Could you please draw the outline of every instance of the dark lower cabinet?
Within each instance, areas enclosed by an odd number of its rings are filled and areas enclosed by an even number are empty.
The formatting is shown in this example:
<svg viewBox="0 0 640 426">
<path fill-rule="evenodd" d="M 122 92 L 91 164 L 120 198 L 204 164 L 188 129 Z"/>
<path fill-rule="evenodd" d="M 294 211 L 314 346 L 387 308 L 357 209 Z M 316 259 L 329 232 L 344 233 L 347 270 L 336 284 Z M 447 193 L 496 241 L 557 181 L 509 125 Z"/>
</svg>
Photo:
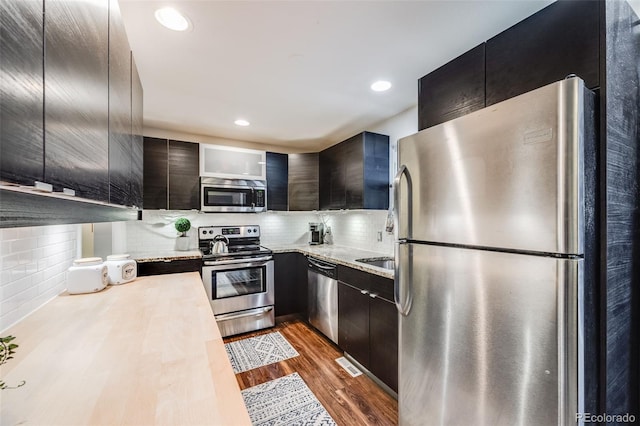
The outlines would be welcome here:
<svg viewBox="0 0 640 426">
<path fill-rule="evenodd" d="M 485 107 L 485 42 L 423 77 L 418 82 L 418 131 L 467 114 Z"/>
<path fill-rule="evenodd" d="M 339 282 L 338 287 L 338 312 L 339 317 L 338 324 L 339 328 L 338 335 L 338 346 L 358 361 L 361 365 L 370 370 L 369 313 L 369 302 L 367 294 L 362 294 L 360 289 L 351 286 L 343 282 Z"/>
<path fill-rule="evenodd" d="M 307 211 L 318 210 L 319 204 L 318 192 L 319 188 L 319 153 L 303 153 L 301 154 L 289 154 L 288 159 L 288 202 L 290 211 Z"/>
<path fill-rule="evenodd" d="M 172 259 L 174 260 L 146 262 L 142 262 L 137 264 L 138 271 L 137 276 L 145 276 L 167 274 L 187 272 L 201 272 L 202 264 L 202 259 Z"/>
<path fill-rule="evenodd" d="M 383 382 L 387 384 L 390 388 L 397 392 L 398 386 L 398 312 L 394 302 L 379 297 L 374 299 L 369 299 L 369 316 L 370 320 L 369 324 L 370 340 L 370 371 Z"/>
<path fill-rule="evenodd" d="M 306 318 L 307 308 L 307 270 L 306 257 L 300 253 L 292 252 L 278 253 L 273 254 L 274 262 L 275 311 L 275 316 L 281 316 L 295 314 L 299 314 Z"/>
<path fill-rule="evenodd" d="M 0 70 L 0 132 L 0 180 L 27 185 L 33 185 L 35 181 L 43 181 L 44 149 L 43 104 L 44 100 L 43 73 L 43 0 L 1 0 L 0 5 L 0 47 L 1 51 Z"/>
<path fill-rule="evenodd" d="M 547 7 L 487 41 L 486 46 L 486 105 L 488 106 L 565 78 L 568 74 L 575 74 L 585 81 L 585 85 L 590 89 L 600 87 L 600 36 L 599 17 L 600 1 L 558 1 Z"/>
<path fill-rule="evenodd" d="M 44 29 L 45 53 L 44 58 L 44 85 L 46 95 L 44 99 L 44 122 L 46 151 L 44 173 L 44 180 L 53 185 L 56 192 L 68 187 L 76 191 L 76 196 L 109 202 L 109 128 L 109 52 L 109 0 L 83 1 L 57 1 L 45 0 L 46 22 Z"/>
<path fill-rule="evenodd" d="M 266 172 L 267 194 L 267 209 L 274 211 L 288 211 L 288 155 L 278 153 L 266 152 Z"/>
<path fill-rule="evenodd" d="M 393 299 L 393 280 L 339 265 L 338 270 L 338 346 L 351 356 L 374 375 L 393 390 L 397 392 L 398 388 L 398 315 Z"/>
</svg>

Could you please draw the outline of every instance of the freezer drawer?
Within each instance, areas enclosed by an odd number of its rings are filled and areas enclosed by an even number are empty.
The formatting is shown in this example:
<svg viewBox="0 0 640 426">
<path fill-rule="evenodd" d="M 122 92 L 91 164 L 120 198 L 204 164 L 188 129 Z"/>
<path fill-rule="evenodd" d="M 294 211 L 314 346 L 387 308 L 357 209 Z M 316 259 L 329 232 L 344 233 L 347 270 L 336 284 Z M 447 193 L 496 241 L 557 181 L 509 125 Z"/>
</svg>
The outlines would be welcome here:
<svg viewBox="0 0 640 426">
<path fill-rule="evenodd" d="M 582 367 L 581 325 L 579 308 L 581 298 L 583 261 L 418 244 L 399 244 L 398 249 L 400 302 L 409 312 L 401 317 L 400 334 L 399 416 L 401 425 L 528 425 L 575 424 L 575 415 L 583 407 L 578 373 Z"/>
</svg>

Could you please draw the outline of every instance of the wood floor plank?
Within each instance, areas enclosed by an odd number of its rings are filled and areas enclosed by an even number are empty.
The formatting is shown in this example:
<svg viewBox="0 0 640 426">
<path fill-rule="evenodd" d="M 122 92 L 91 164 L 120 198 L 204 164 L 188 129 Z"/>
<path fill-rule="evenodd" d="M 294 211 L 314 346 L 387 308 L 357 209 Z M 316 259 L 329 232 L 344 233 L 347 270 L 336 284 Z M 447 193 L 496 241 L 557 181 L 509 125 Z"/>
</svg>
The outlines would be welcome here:
<svg viewBox="0 0 640 426">
<path fill-rule="evenodd" d="M 336 363 L 335 359 L 343 355 L 342 351 L 335 345 L 302 320 L 293 319 L 280 323 L 271 329 L 225 338 L 225 343 L 272 332 L 279 331 L 296 350 L 300 355 L 296 357 L 241 373 L 236 375 L 240 388 L 244 389 L 297 372 L 338 424 L 346 426 L 357 425 L 398 425 L 397 401 L 378 386 L 366 375 L 352 377 Z"/>
</svg>

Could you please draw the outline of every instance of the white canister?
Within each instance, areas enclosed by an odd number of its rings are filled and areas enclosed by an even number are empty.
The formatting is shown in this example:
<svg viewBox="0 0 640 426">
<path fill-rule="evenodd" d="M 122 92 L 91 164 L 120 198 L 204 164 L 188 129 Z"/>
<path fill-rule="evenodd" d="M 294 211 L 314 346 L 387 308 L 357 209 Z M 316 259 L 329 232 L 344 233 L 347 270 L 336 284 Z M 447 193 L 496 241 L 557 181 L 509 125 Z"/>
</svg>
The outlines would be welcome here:
<svg viewBox="0 0 640 426">
<path fill-rule="evenodd" d="M 114 285 L 123 284 L 134 280 L 137 276 L 137 264 L 135 260 L 130 259 L 130 255 L 126 254 L 116 254 L 107 256 L 106 264 L 108 268 L 108 272 L 109 284 Z"/>
<path fill-rule="evenodd" d="M 78 294 L 98 292 L 104 289 L 108 283 L 108 271 L 107 267 L 103 262 L 102 258 L 97 257 L 85 258 L 74 260 L 73 265 L 68 269 L 67 276 L 67 291 L 71 294 Z"/>
</svg>

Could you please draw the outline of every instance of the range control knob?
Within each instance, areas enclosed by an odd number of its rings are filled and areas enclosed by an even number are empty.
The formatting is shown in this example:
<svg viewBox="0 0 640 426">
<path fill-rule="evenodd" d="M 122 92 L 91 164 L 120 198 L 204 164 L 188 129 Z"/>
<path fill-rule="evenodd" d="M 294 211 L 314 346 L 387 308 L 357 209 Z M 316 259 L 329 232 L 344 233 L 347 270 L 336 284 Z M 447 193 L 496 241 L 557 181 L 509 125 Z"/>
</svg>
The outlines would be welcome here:
<svg viewBox="0 0 640 426">
<path fill-rule="evenodd" d="M 208 232 L 209 234 L 213 234 L 213 230 L 209 230 Z"/>
<path fill-rule="evenodd" d="M 206 235 L 207 231 L 205 229 L 204 231 L 203 229 L 202 234 Z"/>
<path fill-rule="evenodd" d="M 255 227 L 253 230 L 254 233 L 257 233 L 258 231 L 257 227 L 256 229 Z"/>
<path fill-rule="evenodd" d="M 253 230 L 249 228 L 247 231 L 249 233 L 253 232 L 251 231 Z"/>
</svg>

